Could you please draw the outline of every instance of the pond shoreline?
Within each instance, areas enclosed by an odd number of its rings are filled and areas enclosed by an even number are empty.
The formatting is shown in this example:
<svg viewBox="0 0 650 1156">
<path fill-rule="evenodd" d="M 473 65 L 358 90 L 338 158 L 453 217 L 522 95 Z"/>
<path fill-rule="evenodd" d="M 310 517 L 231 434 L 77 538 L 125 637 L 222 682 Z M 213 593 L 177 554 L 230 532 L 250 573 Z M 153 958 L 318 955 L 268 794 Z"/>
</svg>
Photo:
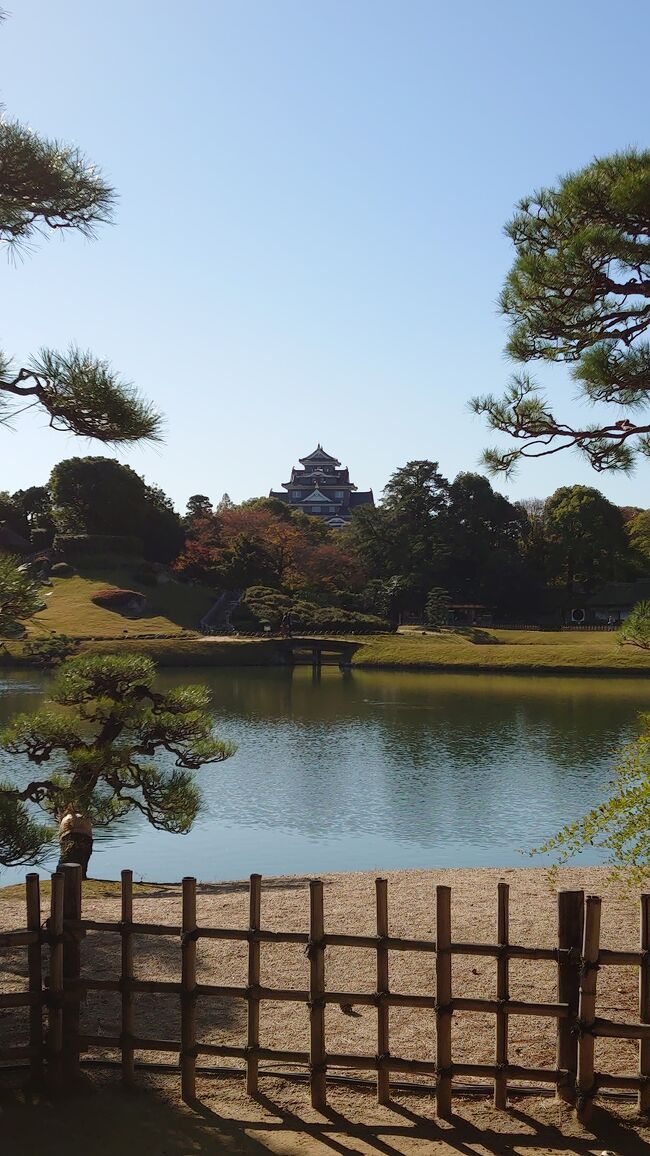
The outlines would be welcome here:
<svg viewBox="0 0 650 1156">
<path fill-rule="evenodd" d="M 495 630 L 476 637 L 453 633 L 406 632 L 387 636 L 338 636 L 324 641 L 351 643 L 350 669 L 393 672 L 404 671 L 566 675 L 605 677 L 650 677 L 650 652 L 617 646 L 615 633 L 587 633 Z M 147 655 L 162 668 L 277 668 L 292 666 L 276 638 L 225 637 L 221 638 L 121 638 L 81 640 L 78 654 L 139 653 Z M 0 669 L 16 670 L 37 668 L 43 665 L 24 653 L 19 643 L 10 644 L 0 655 Z M 337 664 L 326 661 L 325 666 Z"/>
</svg>

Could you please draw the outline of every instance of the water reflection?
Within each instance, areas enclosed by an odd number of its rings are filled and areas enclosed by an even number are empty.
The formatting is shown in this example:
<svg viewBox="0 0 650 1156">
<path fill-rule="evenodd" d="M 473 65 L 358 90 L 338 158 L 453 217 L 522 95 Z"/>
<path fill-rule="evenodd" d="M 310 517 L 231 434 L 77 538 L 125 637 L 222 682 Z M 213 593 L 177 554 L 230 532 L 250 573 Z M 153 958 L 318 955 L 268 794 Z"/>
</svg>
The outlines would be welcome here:
<svg viewBox="0 0 650 1156">
<path fill-rule="evenodd" d="M 211 688 L 219 734 L 240 744 L 238 754 L 229 762 L 201 771 L 207 808 L 190 836 L 168 836 L 152 830 L 134 817 L 102 845 L 93 863 L 95 873 L 111 877 L 127 864 L 147 878 L 173 879 L 192 872 L 203 878 L 228 878 L 259 870 L 267 873 L 446 865 L 514 865 L 524 862 L 516 849 L 538 843 L 602 796 L 618 747 L 634 735 L 637 713 L 650 707 L 649 681 L 421 673 L 342 672 L 326 668 L 316 680 L 310 667 L 291 670 L 168 671 L 160 676 L 163 685 L 203 681 Z M 45 691 L 45 676 L 5 675 L 0 682 L 0 719 L 37 706 Z M 582 861 L 597 861 L 598 853 L 592 850 Z"/>
</svg>

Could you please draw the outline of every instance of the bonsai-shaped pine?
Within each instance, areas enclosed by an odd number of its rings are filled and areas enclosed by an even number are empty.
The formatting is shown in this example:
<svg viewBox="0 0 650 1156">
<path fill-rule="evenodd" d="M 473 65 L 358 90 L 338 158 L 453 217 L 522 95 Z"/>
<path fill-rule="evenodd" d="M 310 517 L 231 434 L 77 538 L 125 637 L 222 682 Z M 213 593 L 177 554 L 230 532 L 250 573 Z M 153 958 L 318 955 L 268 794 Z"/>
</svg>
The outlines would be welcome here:
<svg viewBox="0 0 650 1156">
<path fill-rule="evenodd" d="M 206 764 L 221 762 L 234 754 L 235 746 L 213 737 L 207 688 L 193 685 L 160 692 L 155 689 L 155 666 L 147 657 L 109 655 L 72 657 L 62 664 L 55 678 L 50 704 L 35 714 L 15 716 L 0 737 L 0 745 L 8 754 L 24 756 L 36 768 L 48 763 L 48 773 L 23 785 L 24 771 L 21 767 L 18 782 L 0 782 L 0 863 L 8 866 L 46 859 L 56 838 L 56 827 L 38 822 L 36 815 L 39 808 L 58 824 L 60 863 L 81 862 L 85 876 L 92 848 L 92 829 L 110 825 L 132 811 L 139 811 L 155 828 L 176 833 L 189 832 L 200 808 L 201 796 L 192 774 Z"/>
<path fill-rule="evenodd" d="M 650 321 L 650 151 L 629 151 L 596 160 L 581 170 L 563 177 L 554 188 L 545 188 L 522 200 L 506 229 L 517 253 L 500 298 L 501 309 L 511 322 L 507 353 L 518 363 L 536 360 L 567 363 L 584 401 L 605 405 L 600 417 L 580 423 L 560 419 L 526 372 L 514 375 L 503 399 L 489 395 L 473 399 L 474 412 L 485 414 L 491 428 L 515 438 L 513 448 L 488 450 L 483 457 L 489 469 L 509 473 L 522 457 L 543 457 L 574 446 L 596 470 L 629 469 L 637 456 L 650 455 L 650 345 L 647 338 Z"/>
<path fill-rule="evenodd" d="M 650 650 L 650 601 L 645 600 L 636 604 L 622 625 L 618 634 L 618 640 L 621 645 L 632 645 L 645 650 Z"/>
<path fill-rule="evenodd" d="M 531 854 L 555 852 L 561 865 L 586 847 L 598 846 L 606 851 L 614 872 L 633 884 L 640 883 L 650 875 L 650 715 L 641 715 L 643 732 L 638 740 L 624 748 L 611 785 L 612 789 L 608 799 L 574 822 L 568 824 L 541 846 L 534 849 Z"/>
</svg>

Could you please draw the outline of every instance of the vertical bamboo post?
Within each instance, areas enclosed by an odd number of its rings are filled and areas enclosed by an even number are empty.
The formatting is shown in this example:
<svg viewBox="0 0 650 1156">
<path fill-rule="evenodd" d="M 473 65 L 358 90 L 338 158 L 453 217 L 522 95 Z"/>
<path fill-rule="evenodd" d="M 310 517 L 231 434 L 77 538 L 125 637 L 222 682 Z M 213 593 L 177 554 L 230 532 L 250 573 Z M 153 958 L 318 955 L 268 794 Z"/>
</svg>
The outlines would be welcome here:
<svg viewBox="0 0 650 1156">
<path fill-rule="evenodd" d="M 133 876 L 131 870 L 122 870 L 121 875 L 121 980 L 122 984 L 121 1001 L 121 1060 L 122 1080 L 125 1085 L 130 1086 L 134 1083 L 134 1050 L 132 1041 L 134 1033 L 134 996 L 130 984 L 134 977 L 134 961 L 132 925 L 133 921 Z"/>
<path fill-rule="evenodd" d="M 579 1022 L 580 1032 L 578 1050 L 577 1083 L 578 1093 L 578 1117 L 582 1123 L 588 1123 L 591 1116 L 594 1092 L 594 1039 L 592 1028 L 595 1019 L 601 907 L 601 899 L 596 896 L 587 896 L 586 901 L 579 1006 Z"/>
<path fill-rule="evenodd" d="M 376 963 L 377 993 L 378 998 L 377 1011 L 377 1046 L 378 1060 L 377 1083 L 377 1104 L 388 1104 L 390 1100 L 390 1069 L 380 1061 L 389 1057 L 389 1008 L 382 1000 L 382 995 L 389 993 L 389 953 L 384 941 L 388 934 L 388 900 L 387 879 L 378 877 L 375 883 L 376 891 L 377 958 Z"/>
<path fill-rule="evenodd" d="M 182 881 L 182 930 L 181 947 L 182 957 L 181 980 L 181 1081 L 182 1099 L 186 1102 L 193 1102 L 196 1097 L 196 929 L 196 880 L 192 877 L 184 877 Z"/>
<path fill-rule="evenodd" d="M 80 1065 L 80 1047 L 79 1043 L 80 1027 L 80 1003 L 81 995 L 78 985 L 81 975 L 80 930 L 66 925 L 78 922 L 81 918 L 82 869 L 80 864 L 68 863 L 63 866 L 64 899 L 63 903 L 64 925 L 63 962 L 63 986 L 65 992 L 63 1010 L 63 1055 L 64 1077 L 67 1084 L 72 1085 L 79 1079 Z"/>
<path fill-rule="evenodd" d="M 258 1093 L 258 1057 L 250 1050 L 259 1048 L 260 1040 L 260 1001 L 257 992 L 260 982 L 260 941 L 251 934 L 248 945 L 248 988 L 247 1033 L 247 1094 L 253 1096 Z M 261 875 L 253 873 L 250 877 L 249 904 L 249 928 L 252 933 L 259 931 L 261 924 Z"/>
<path fill-rule="evenodd" d="M 310 923 L 308 951 L 310 963 L 309 1005 L 310 1011 L 310 1085 L 312 1106 L 321 1111 L 326 1108 L 326 1059 L 325 1036 L 325 966 L 323 883 L 319 880 L 312 880 L 310 884 Z"/>
<path fill-rule="evenodd" d="M 436 1025 L 437 1059 L 436 1109 L 438 1115 L 444 1118 L 451 1114 L 451 1018 L 452 1008 L 451 1001 L 452 979 L 451 936 L 451 889 L 447 886 L 437 885 L 436 890 Z"/>
<path fill-rule="evenodd" d="M 507 948 L 509 941 L 509 885 L 501 880 L 498 885 L 497 906 L 497 942 L 501 950 L 497 960 L 497 1000 L 506 1002 L 509 998 L 509 959 L 507 953 Z M 495 1035 L 495 1061 L 498 1069 L 505 1067 L 508 1062 L 508 1017 L 506 1011 L 501 1008 L 496 1012 Z M 507 1101 L 507 1077 L 498 1071 L 494 1083 L 494 1108 L 505 1109 Z"/>
<path fill-rule="evenodd" d="M 640 947 L 642 955 L 639 974 L 639 1018 L 641 1023 L 650 1023 L 650 895 L 644 893 L 641 897 L 640 933 Z M 639 1075 L 648 1080 L 650 1076 L 650 1039 L 640 1038 L 639 1043 Z M 638 1101 L 639 1112 L 647 1114 L 650 1110 L 650 1082 L 644 1082 L 639 1090 Z"/>
<path fill-rule="evenodd" d="M 575 1029 L 578 1014 L 580 987 L 580 974 L 579 961 L 582 950 L 584 929 L 584 892 L 580 890 L 558 890 L 558 948 L 560 953 L 572 952 L 568 958 L 562 954 L 558 954 L 557 979 L 557 1003 L 568 1003 L 569 1013 L 567 1018 L 557 1018 L 556 1068 L 568 1071 L 567 1083 L 557 1086 L 557 1097 L 568 1103 L 575 1104 L 578 1049 L 578 1038 Z"/>
<path fill-rule="evenodd" d="M 63 1081 L 62 1054 L 63 973 L 63 875 L 57 871 L 51 877 L 51 912 L 49 920 L 49 932 L 51 937 L 50 948 L 49 1004 L 48 1012 L 48 1075 L 54 1089 L 60 1089 Z"/>
<path fill-rule="evenodd" d="M 29 991 L 33 997 L 38 996 L 38 1002 L 31 1004 L 29 1014 L 29 1039 L 32 1052 L 30 1063 L 32 1080 L 37 1083 L 42 1080 L 43 1068 L 42 964 L 40 934 L 41 917 L 40 910 L 40 881 L 37 873 L 29 873 L 26 877 L 26 904 L 27 928 L 38 935 L 38 939 L 28 946 L 27 954 Z"/>
</svg>

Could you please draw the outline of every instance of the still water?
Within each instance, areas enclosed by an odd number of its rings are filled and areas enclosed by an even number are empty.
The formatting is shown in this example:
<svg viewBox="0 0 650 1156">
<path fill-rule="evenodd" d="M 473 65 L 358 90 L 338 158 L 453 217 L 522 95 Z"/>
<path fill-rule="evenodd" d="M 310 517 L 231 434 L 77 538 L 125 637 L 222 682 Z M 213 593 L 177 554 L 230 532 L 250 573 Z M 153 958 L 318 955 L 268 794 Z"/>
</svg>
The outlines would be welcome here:
<svg viewBox="0 0 650 1156">
<path fill-rule="evenodd" d="M 160 677 L 161 686 L 203 681 L 212 692 L 218 734 L 239 744 L 232 760 L 200 771 L 206 809 L 189 836 L 170 835 L 150 829 L 142 819 L 130 819 L 97 842 L 90 873 L 103 878 L 118 877 L 121 867 L 130 866 L 139 878 L 171 881 L 191 873 L 205 880 L 236 878 L 257 870 L 265 874 L 428 866 L 515 866 L 541 862 L 522 854 L 601 799 L 611 775 L 617 749 L 636 734 L 638 711 L 650 711 L 650 680 L 353 671 L 325 668 L 318 679 L 309 668 L 171 671 Z M 18 711 L 32 711 L 46 698 L 47 676 L 0 673 L 0 722 Z M 23 877 L 24 871 L 2 871 L 1 884 Z M 599 851 L 592 849 L 581 857 L 582 863 L 600 862 Z M 0 775 L 8 769 L 8 757 L 0 755 Z"/>
</svg>

